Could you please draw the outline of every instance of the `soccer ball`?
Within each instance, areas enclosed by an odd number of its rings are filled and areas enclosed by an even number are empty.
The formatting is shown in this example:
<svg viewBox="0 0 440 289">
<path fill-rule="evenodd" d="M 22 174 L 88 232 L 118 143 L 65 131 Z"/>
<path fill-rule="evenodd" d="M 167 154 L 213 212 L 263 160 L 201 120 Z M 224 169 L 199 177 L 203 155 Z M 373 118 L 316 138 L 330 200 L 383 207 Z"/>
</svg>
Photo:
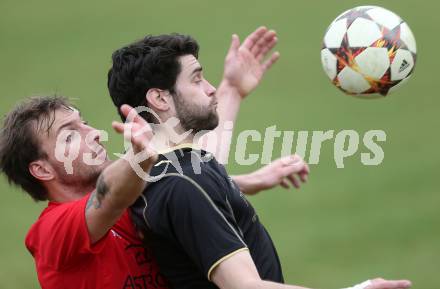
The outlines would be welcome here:
<svg viewBox="0 0 440 289">
<path fill-rule="evenodd" d="M 321 59 L 324 70 L 335 86 L 348 94 L 368 98 L 375 98 L 373 94 L 385 96 L 399 87 L 409 79 L 414 70 L 416 59 L 416 41 L 408 25 L 398 16 L 392 12 L 383 8 L 375 6 L 360 6 L 343 13 L 332 22 L 326 31 L 321 52 Z"/>
</svg>

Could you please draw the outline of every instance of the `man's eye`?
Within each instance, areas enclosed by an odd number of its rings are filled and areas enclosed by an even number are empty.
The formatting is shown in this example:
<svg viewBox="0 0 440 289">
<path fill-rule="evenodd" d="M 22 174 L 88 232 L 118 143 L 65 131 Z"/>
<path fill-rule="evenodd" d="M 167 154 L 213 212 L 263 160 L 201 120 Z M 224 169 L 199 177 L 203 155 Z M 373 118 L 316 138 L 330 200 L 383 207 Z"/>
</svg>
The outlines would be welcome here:
<svg viewBox="0 0 440 289">
<path fill-rule="evenodd" d="M 88 121 L 83 120 L 82 122 L 84 125 L 88 125 Z"/>
</svg>

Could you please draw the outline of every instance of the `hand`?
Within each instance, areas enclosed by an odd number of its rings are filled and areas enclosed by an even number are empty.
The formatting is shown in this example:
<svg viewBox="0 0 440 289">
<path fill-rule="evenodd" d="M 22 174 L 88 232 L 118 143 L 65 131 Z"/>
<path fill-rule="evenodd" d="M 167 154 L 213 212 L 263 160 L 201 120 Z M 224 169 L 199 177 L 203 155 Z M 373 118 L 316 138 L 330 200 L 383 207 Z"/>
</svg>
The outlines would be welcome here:
<svg viewBox="0 0 440 289">
<path fill-rule="evenodd" d="M 278 39 L 275 30 L 269 30 L 265 27 L 260 27 L 246 38 L 242 45 L 240 45 L 240 41 L 237 35 L 235 33 L 232 37 L 231 45 L 225 60 L 225 66 L 223 80 L 225 82 L 236 89 L 242 98 L 246 97 L 251 91 L 255 89 L 268 69 L 277 61 L 280 55 L 278 52 L 273 53 L 265 62 L 264 60 L 269 52 L 276 44 Z"/>
<path fill-rule="evenodd" d="M 146 163 L 140 164 L 144 167 L 145 166 L 149 167 L 157 161 L 158 157 L 157 152 L 151 146 L 151 141 L 153 137 L 152 129 L 148 122 L 139 115 L 135 109 L 128 105 L 123 104 L 120 109 L 122 113 L 126 118 L 126 122 L 122 123 L 114 121 L 112 122 L 112 126 L 117 133 L 122 134 L 126 140 L 131 142 L 133 151 L 136 155 L 141 153 L 146 156 Z"/>
<path fill-rule="evenodd" d="M 307 164 L 299 155 L 293 155 L 281 158 L 248 175 L 234 177 L 234 179 L 239 186 L 243 193 L 250 195 L 255 194 L 263 190 L 267 190 L 279 185 L 287 189 L 290 187 L 289 182 L 296 188 L 300 188 L 301 182 L 306 182 L 309 174 L 309 168 Z"/>
<path fill-rule="evenodd" d="M 377 278 L 371 281 L 372 284 L 366 287 L 365 289 L 405 289 L 411 287 L 411 282 L 407 280 L 385 280 L 381 278 Z"/>
<path fill-rule="evenodd" d="M 286 189 L 290 188 L 289 187 L 289 182 L 297 189 L 301 187 L 301 182 L 305 183 L 307 181 L 310 170 L 308 164 L 297 154 L 285 157 L 278 159 L 267 165 L 258 170 L 256 173 L 259 179 L 260 177 L 262 189 L 269 189 L 279 185 Z M 299 177 L 300 181 L 296 178 Z"/>
</svg>

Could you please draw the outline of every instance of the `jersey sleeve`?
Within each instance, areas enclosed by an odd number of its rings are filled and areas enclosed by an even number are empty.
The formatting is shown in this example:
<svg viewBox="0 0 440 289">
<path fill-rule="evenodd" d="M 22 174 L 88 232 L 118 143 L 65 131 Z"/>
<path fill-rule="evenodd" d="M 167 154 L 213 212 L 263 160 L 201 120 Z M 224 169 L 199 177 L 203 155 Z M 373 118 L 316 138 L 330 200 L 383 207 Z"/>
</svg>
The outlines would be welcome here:
<svg viewBox="0 0 440 289">
<path fill-rule="evenodd" d="M 166 203 L 166 214 L 161 215 L 168 220 L 162 220 L 161 224 L 165 224 L 165 230 L 169 230 L 170 236 L 174 236 L 188 255 L 209 280 L 212 270 L 225 259 L 247 248 L 229 205 L 221 186 L 208 176 L 201 176 L 195 179 L 184 176 L 181 176 L 176 182 Z"/>
<path fill-rule="evenodd" d="M 26 245 L 33 255 L 38 255 L 38 260 L 44 264 L 58 270 L 73 266 L 89 254 L 95 254 L 100 252 L 105 245 L 109 235 L 107 234 L 97 242 L 92 245 L 90 239 L 85 216 L 85 208 L 89 195 L 80 200 L 59 205 L 40 217 L 38 223 L 26 240 Z"/>
</svg>

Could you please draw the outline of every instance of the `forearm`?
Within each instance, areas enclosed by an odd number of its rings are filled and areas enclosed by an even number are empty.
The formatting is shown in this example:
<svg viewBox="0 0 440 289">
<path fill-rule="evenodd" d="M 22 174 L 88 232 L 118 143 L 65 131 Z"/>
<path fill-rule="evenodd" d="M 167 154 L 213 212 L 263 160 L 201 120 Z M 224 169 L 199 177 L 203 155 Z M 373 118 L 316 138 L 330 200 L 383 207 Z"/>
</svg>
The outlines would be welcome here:
<svg viewBox="0 0 440 289">
<path fill-rule="evenodd" d="M 262 184 L 261 179 L 257 177 L 254 173 L 249 173 L 251 174 L 236 175 L 231 177 L 233 180 L 238 186 L 241 192 L 248 195 L 253 195 L 257 193 L 261 190 L 262 186 Z"/>
<path fill-rule="evenodd" d="M 91 241 L 92 244 L 100 240 L 117 221 L 128 207 L 133 204 L 142 192 L 145 186 L 145 181 L 138 176 L 127 160 L 121 158 L 110 165 L 103 171 L 99 177 L 96 185 L 96 189 L 90 196 L 85 210 L 87 224 Z M 149 170 L 151 165 L 145 163 L 142 167 L 145 171 Z"/>
<path fill-rule="evenodd" d="M 218 88 L 216 93 L 218 104 L 217 109 L 219 116 L 220 123 L 224 123 L 228 121 L 235 123 L 236 118 L 239 110 L 242 99 L 242 97 L 237 89 L 233 86 L 229 84 L 227 80 L 222 80 Z"/>
<path fill-rule="evenodd" d="M 97 182 L 96 189 L 97 198 L 106 202 L 109 207 L 115 212 L 122 211 L 131 205 L 139 196 L 145 187 L 145 181 L 140 177 L 137 174 L 126 159 L 120 158 L 107 167 L 102 173 Z M 139 164 L 144 171 L 148 171 L 151 167 L 151 163 L 145 161 Z"/>
<path fill-rule="evenodd" d="M 237 89 L 230 85 L 227 81 L 223 80 L 219 86 L 216 93 L 218 102 L 217 109 L 219 117 L 219 124 L 214 130 L 203 136 L 201 141 L 203 148 L 212 152 L 215 156 L 218 162 L 223 164 L 227 163 L 234 125 L 241 104 L 242 98 Z"/>
<path fill-rule="evenodd" d="M 244 286 L 236 289 L 311 289 L 309 288 L 299 286 L 277 283 L 268 281 L 260 280 L 257 280 L 253 281 L 247 282 L 243 285 Z"/>
</svg>

